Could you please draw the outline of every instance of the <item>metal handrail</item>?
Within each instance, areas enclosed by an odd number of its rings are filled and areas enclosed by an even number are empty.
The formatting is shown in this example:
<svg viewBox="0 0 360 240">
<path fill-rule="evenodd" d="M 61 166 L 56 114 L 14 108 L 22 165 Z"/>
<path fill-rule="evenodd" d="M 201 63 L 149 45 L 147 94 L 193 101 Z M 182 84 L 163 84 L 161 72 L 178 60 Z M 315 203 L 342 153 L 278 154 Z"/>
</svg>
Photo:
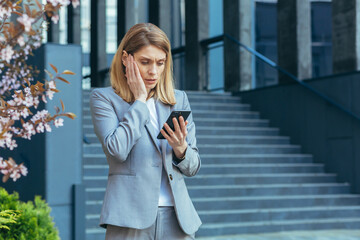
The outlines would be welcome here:
<svg viewBox="0 0 360 240">
<path fill-rule="evenodd" d="M 326 95 L 322 93 L 303 81 L 300 80 L 295 76 L 276 64 L 276 63 L 272 61 L 260 53 L 253 49 L 245 45 L 233 37 L 227 34 L 224 34 L 200 41 L 200 43 L 203 47 L 207 47 L 209 45 L 217 42 L 224 41 L 224 38 L 227 38 L 233 42 L 246 50 L 258 58 L 262 61 L 286 75 L 299 84 L 303 87 L 309 90 L 317 96 L 321 98 L 326 102 L 335 107 L 341 111 L 360 121 L 360 117 L 351 111 L 347 109 L 346 109 Z"/>
<path fill-rule="evenodd" d="M 253 49 L 247 46 L 228 34 L 221 35 L 206 39 L 200 41 L 200 45 L 205 48 L 212 44 L 219 42 L 224 41 L 224 38 L 227 38 L 233 42 L 246 50 L 250 53 L 258 58 L 262 61 L 289 77 L 301 86 L 309 90 L 317 96 L 321 98 L 326 102 L 343 112 L 360 121 L 360 117 L 351 111 L 346 109 L 336 102 L 329 97 L 312 87 L 308 84 L 303 81 L 299 80 L 296 76 L 287 71 L 265 56 Z M 172 49 L 172 55 L 180 54 L 185 52 L 185 46 L 180 46 L 180 47 Z M 109 72 L 109 68 L 98 71 L 101 73 Z M 90 77 L 89 75 L 83 77 L 83 79 Z M 224 88 L 219 88 L 217 90 L 221 90 Z"/>
</svg>

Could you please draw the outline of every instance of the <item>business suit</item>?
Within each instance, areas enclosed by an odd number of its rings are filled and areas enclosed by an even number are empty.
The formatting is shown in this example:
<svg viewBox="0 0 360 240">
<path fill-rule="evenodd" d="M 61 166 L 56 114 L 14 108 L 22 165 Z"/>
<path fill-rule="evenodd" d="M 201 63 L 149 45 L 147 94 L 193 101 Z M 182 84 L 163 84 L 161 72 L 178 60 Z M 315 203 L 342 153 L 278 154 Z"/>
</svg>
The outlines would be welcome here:
<svg viewBox="0 0 360 240">
<path fill-rule="evenodd" d="M 138 100 L 129 104 L 115 93 L 112 87 L 93 89 L 90 98 L 90 105 L 95 132 L 101 143 L 109 165 L 109 173 L 108 182 L 101 213 L 100 226 L 104 227 L 108 224 L 130 228 L 145 229 L 154 223 L 157 215 L 161 176 L 163 165 L 167 173 L 174 201 L 174 207 L 180 227 L 187 234 L 194 234 L 202 223 L 191 201 L 184 181 L 183 174 L 190 177 L 195 175 L 200 169 L 200 159 L 196 145 L 195 132 L 195 127 L 191 114 L 189 117 L 187 126 L 188 134 L 186 138 L 188 145 L 184 160 L 177 164 L 173 159 L 172 149 L 166 140 L 162 140 L 162 150 L 156 143 L 157 134 L 150 123 L 150 114 L 146 104 Z M 155 105 L 160 124 L 164 124 L 172 110 L 190 110 L 190 106 L 185 92 L 175 90 L 176 103 L 174 106 L 166 105 L 156 99 Z"/>
</svg>

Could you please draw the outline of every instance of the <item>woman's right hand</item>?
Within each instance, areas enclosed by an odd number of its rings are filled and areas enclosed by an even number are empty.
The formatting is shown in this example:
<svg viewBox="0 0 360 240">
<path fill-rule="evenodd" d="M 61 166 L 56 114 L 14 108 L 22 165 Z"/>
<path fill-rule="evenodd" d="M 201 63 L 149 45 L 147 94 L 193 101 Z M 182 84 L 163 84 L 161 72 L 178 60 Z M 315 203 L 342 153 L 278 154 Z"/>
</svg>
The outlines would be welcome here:
<svg viewBox="0 0 360 240">
<path fill-rule="evenodd" d="M 143 80 L 136 62 L 135 62 L 134 58 L 130 53 L 127 58 L 126 74 L 127 80 L 129 87 L 135 98 L 135 100 L 139 100 L 143 102 L 146 102 L 147 96 L 147 91 Z"/>
</svg>

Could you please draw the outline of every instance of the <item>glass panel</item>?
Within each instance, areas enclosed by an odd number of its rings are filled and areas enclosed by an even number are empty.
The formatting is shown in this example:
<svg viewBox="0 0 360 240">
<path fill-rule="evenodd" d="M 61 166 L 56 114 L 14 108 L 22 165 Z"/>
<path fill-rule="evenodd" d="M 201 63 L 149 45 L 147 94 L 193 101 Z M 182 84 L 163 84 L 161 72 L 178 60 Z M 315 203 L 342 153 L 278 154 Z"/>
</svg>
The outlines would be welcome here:
<svg viewBox="0 0 360 240">
<path fill-rule="evenodd" d="M 217 47 L 215 48 L 209 49 L 208 54 L 207 65 L 208 63 L 208 77 L 207 75 L 208 82 L 207 86 L 208 90 L 216 92 L 223 92 L 224 84 L 224 64 L 223 60 L 224 58 L 223 54 L 224 52 L 224 48 L 222 44 L 216 43 Z"/>
<path fill-rule="evenodd" d="M 173 56 L 173 65 L 175 89 L 183 89 L 185 88 L 184 84 L 185 80 L 185 55 L 184 53 L 180 53 Z"/>
<path fill-rule="evenodd" d="M 222 35 L 223 33 L 223 7 L 222 0 L 209 0 L 209 36 L 210 38 L 215 36 Z"/>
<path fill-rule="evenodd" d="M 67 8 L 63 7 L 59 9 L 59 18 L 60 16 L 59 23 L 59 43 L 62 44 L 66 44 L 68 43 L 67 34 L 67 12 L 68 14 Z"/>
<path fill-rule="evenodd" d="M 109 53 L 115 53 L 117 49 L 117 1 L 113 0 L 106 0 L 106 36 L 107 34 L 106 41 L 106 52 Z"/>
</svg>

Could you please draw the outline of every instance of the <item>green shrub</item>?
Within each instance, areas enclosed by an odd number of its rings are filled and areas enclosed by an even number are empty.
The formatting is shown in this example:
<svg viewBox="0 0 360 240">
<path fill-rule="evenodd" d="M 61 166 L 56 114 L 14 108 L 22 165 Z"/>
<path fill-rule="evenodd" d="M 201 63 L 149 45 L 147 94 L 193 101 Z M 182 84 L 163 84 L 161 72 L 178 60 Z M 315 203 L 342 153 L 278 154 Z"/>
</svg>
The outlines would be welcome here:
<svg viewBox="0 0 360 240">
<path fill-rule="evenodd" d="M 0 211 L 7 210 L 13 210 L 17 211 L 18 215 L 16 218 L 16 223 L 6 224 L 11 230 L 4 229 L 0 229 L 0 240 L 59 240 L 58 230 L 55 228 L 53 220 L 50 214 L 51 210 L 47 203 L 38 196 L 35 197 L 34 202 L 29 201 L 26 203 L 19 201 L 18 196 L 16 192 L 12 194 L 8 194 L 6 190 L 0 187 Z"/>
<path fill-rule="evenodd" d="M 16 217 L 18 216 L 18 212 L 13 210 L 2 210 L 4 211 L 0 211 L 0 229 L 5 229 L 9 230 L 10 229 L 7 225 L 11 224 L 12 223 L 16 223 Z"/>
</svg>

